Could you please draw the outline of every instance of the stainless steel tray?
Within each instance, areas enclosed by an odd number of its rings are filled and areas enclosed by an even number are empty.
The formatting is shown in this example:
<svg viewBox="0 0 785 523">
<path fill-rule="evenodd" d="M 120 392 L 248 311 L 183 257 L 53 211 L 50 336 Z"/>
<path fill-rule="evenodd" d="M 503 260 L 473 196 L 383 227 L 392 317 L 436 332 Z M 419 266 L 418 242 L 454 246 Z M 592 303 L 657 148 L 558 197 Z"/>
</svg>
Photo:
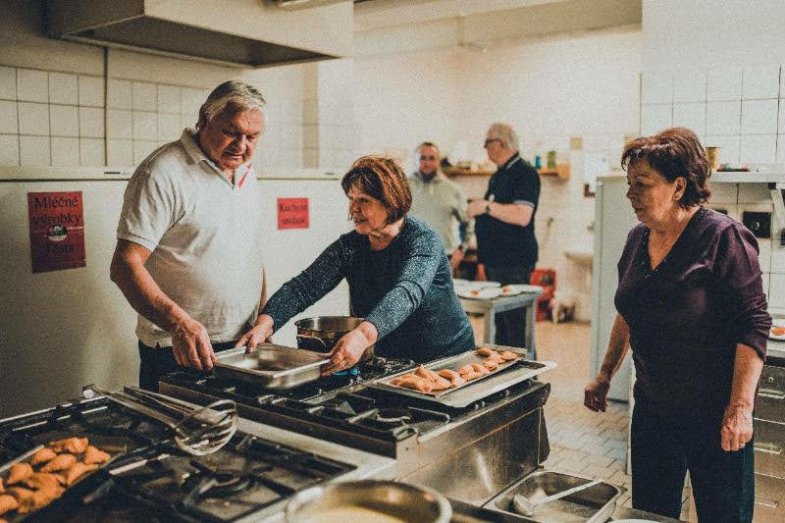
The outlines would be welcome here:
<svg viewBox="0 0 785 523">
<path fill-rule="evenodd" d="M 273 389 L 286 389 L 316 380 L 320 377 L 320 368 L 329 361 L 327 355 L 305 350 L 273 344 L 260 344 L 254 352 L 246 354 L 244 347 L 222 351 L 216 355 L 218 360 L 214 367 L 214 374 L 218 377 L 238 380 Z"/>
<path fill-rule="evenodd" d="M 527 520 L 544 523 L 596 523 L 605 522 L 614 512 L 617 498 L 623 493 L 624 489 L 604 482 L 592 486 L 567 497 L 538 506 L 533 515 L 527 516 Z M 513 496 L 522 493 L 533 501 L 583 484 L 591 480 L 586 478 L 549 471 L 540 471 L 530 474 L 514 484 L 484 505 L 486 509 L 520 517 L 513 508 Z"/>
<path fill-rule="evenodd" d="M 549 361 L 538 361 L 522 359 L 526 356 L 526 349 L 488 344 L 484 345 L 497 350 L 509 350 L 521 356 L 520 359 L 501 365 L 494 371 L 477 379 L 468 382 L 462 386 L 441 391 L 426 393 L 394 385 L 389 382 L 401 375 L 413 372 L 412 370 L 401 372 L 372 382 L 369 386 L 382 390 L 421 399 L 431 400 L 451 407 L 462 408 L 478 400 L 500 391 L 556 367 L 556 363 Z M 445 369 L 457 370 L 470 363 L 481 363 L 485 358 L 473 350 L 467 352 L 423 364 L 425 368 L 434 371 Z"/>
</svg>

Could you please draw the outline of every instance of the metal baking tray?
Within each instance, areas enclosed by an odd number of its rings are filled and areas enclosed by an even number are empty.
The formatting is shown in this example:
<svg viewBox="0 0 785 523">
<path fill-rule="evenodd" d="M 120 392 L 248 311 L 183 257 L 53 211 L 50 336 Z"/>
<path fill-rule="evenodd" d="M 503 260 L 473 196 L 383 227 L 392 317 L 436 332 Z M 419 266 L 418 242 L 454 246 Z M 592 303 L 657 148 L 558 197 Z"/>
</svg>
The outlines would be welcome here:
<svg viewBox="0 0 785 523">
<path fill-rule="evenodd" d="M 538 506 L 532 515 L 526 517 L 529 521 L 543 523 L 598 523 L 608 521 L 616 507 L 616 501 L 625 490 L 603 481 L 567 497 Z M 486 509 L 504 514 L 520 516 L 513 507 L 513 497 L 517 494 L 523 494 L 533 501 L 583 484 L 591 480 L 586 478 L 550 471 L 539 471 L 530 474 L 514 484 L 484 505 Z"/>
<path fill-rule="evenodd" d="M 273 344 L 260 344 L 254 353 L 246 353 L 246 349 L 242 347 L 216 353 L 217 361 L 214 366 L 214 374 L 219 378 L 225 378 L 237 380 L 272 389 L 286 389 L 317 380 L 320 376 L 321 366 L 327 363 L 329 359 L 326 354 Z"/>
<path fill-rule="evenodd" d="M 519 359 L 501 365 L 493 371 L 477 379 L 470 381 L 459 387 L 427 393 L 394 385 L 390 383 L 395 378 L 414 371 L 409 370 L 374 381 L 369 385 L 380 390 L 422 399 L 430 399 L 444 405 L 459 408 L 465 407 L 473 402 L 506 389 L 525 380 L 530 379 L 557 366 L 555 362 L 526 360 L 526 349 L 489 344 L 484 344 L 484 346 L 497 350 L 508 350 L 519 355 Z M 481 363 L 486 359 L 473 350 L 467 352 L 430 362 L 422 365 L 428 370 L 437 371 L 444 369 L 458 370 L 465 365 L 473 363 Z"/>
</svg>

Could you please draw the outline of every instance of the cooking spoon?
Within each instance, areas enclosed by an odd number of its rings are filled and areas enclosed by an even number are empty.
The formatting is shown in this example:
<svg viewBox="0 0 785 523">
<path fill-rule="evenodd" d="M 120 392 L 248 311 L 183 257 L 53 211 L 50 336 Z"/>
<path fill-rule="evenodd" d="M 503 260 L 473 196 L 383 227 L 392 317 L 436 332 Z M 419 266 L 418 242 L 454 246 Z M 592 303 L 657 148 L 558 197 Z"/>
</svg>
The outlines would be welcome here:
<svg viewBox="0 0 785 523">
<path fill-rule="evenodd" d="M 569 489 L 536 500 L 532 500 L 521 494 L 514 495 L 513 500 L 513 506 L 516 512 L 525 516 L 532 516 L 538 506 L 563 498 L 603 482 L 603 479 L 596 479 Z"/>
</svg>

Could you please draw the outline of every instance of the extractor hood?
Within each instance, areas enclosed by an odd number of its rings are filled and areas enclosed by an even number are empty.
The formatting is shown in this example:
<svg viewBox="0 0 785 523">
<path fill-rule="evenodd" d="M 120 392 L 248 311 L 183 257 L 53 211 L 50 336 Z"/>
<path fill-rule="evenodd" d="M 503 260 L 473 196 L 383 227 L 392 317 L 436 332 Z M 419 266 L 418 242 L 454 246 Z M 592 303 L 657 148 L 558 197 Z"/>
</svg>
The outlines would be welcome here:
<svg viewBox="0 0 785 523">
<path fill-rule="evenodd" d="M 269 0 L 47 0 L 47 32 L 50 37 L 220 64 L 247 67 L 260 67 L 351 56 L 353 35 L 353 5 L 351 1 L 312 2 L 309 9 L 285 10 Z"/>
</svg>

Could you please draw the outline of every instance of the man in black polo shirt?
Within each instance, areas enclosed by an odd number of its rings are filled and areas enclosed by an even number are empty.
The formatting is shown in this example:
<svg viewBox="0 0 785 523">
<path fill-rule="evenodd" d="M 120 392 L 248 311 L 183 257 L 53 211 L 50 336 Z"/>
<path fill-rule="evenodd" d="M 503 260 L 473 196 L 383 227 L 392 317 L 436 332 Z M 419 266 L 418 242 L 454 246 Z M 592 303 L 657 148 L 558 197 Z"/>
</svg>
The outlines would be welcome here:
<svg viewBox="0 0 785 523">
<path fill-rule="evenodd" d="M 540 192 L 540 182 L 537 170 L 518 155 L 518 135 L 510 124 L 496 123 L 489 127 L 484 145 L 490 160 L 499 168 L 490 179 L 484 199 L 471 201 L 467 210 L 470 218 L 475 218 L 475 228 L 477 239 L 479 261 L 484 264 L 488 279 L 506 284 L 520 284 L 529 283 L 530 276 L 538 258 L 538 247 L 534 231 L 534 220 Z M 496 344 L 525 347 L 525 319 L 522 320 L 520 311 L 510 311 L 496 315 Z"/>
</svg>

